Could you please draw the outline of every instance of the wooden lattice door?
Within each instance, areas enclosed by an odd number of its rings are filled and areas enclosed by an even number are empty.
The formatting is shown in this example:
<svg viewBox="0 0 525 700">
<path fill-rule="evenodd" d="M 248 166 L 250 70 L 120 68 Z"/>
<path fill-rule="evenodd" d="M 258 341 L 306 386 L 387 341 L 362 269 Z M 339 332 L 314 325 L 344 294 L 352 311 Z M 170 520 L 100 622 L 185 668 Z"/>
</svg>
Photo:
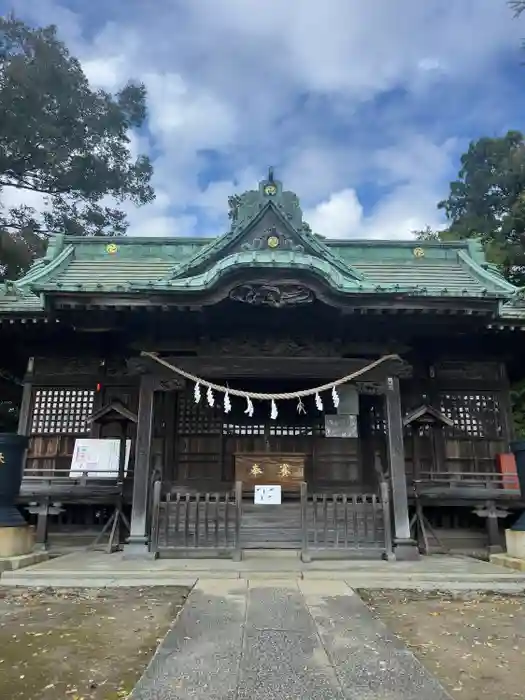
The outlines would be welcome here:
<svg viewBox="0 0 525 700">
<path fill-rule="evenodd" d="M 222 407 L 217 406 L 211 407 L 203 400 L 196 404 L 191 391 L 185 391 L 179 395 L 177 406 L 177 427 L 175 448 L 176 462 L 174 481 L 196 488 L 204 487 L 209 488 L 227 479 L 223 471 L 223 445 L 222 434 L 223 416 Z"/>
</svg>

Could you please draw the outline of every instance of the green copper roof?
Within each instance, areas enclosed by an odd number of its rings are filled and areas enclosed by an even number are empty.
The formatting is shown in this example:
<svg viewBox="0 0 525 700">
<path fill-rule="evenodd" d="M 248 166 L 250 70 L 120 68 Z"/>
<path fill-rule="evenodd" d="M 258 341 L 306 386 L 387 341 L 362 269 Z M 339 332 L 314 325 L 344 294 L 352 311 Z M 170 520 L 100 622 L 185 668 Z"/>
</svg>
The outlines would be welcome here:
<svg viewBox="0 0 525 700">
<path fill-rule="evenodd" d="M 47 295 L 92 293 L 145 295 L 153 291 L 165 294 L 202 294 L 223 284 L 227 287 L 233 275 L 247 281 L 267 276 L 271 278 L 294 279 L 296 274 L 316 281 L 333 294 L 393 294 L 398 301 L 403 295 L 435 298 L 483 298 L 499 300 L 501 318 L 525 319 L 525 307 L 518 298 L 518 290 L 507 282 L 486 262 L 480 243 L 476 241 L 447 242 L 330 240 L 314 234 L 303 220 L 299 202 L 295 194 L 283 190 L 281 183 L 271 177 L 260 183 L 259 188 L 229 199 L 231 228 L 225 235 L 212 239 L 192 238 L 86 238 L 57 236 L 51 241 L 45 258 L 38 260 L 21 281 L 5 283 L 0 295 L 0 316 L 43 313 L 45 300 Z"/>
</svg>

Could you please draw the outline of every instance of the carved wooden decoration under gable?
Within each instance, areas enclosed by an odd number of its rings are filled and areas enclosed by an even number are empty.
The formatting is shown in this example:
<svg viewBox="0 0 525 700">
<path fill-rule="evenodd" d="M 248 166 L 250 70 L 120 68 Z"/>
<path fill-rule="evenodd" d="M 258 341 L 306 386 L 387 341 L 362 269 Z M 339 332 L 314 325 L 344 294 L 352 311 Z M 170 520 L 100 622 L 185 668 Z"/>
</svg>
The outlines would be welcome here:
<svg viewBox="0 0 525 700">
<path fill-rule="evenodd" d="M 263 250 L 266 249 L 283 250 L 303 253 L 305 249 L 303 245 L 294 241 L 291 237 L 283 233 L 275 226 L 270 226 L 264 230 L 262 234 L 256 235 L 250 240 L 245 241 L 241 246 L 242 250 L 249 251 Z"/>
<path fill-rule="evenodd" d="M 451 361 L 445 361 L 435 365 L 434 369 L 436 378 L 441 379 L 468 380 L 473 381 L 477 380 L 496 381 L 500 376 L 500 369 L 498 363 L 493 362 Z"/>
<path fill-rule="evenodd" d="M 385 387 L 384 383 L 380 382 L 367 381 L 361 382 L 357 381 L 353 383 L 357 389 L 359 394 L 368 395 L 382 395 L 385 391 Z"/>
<path fill-rule="evenodd" d="M 34 372 L 35 376 L 69 376 L 74 377 L 80 375 L 91 375 L 95 376 L 100 373 L 102 358 L 57 357 L 59 358 L 41 357 L 36 357 L 34 364 Z"/>
<path fill-rule="evenodd" d="M 242 338 L 228 337 L 216 339 L 202 339 L 199 348 L 199 354 L 208 356 L 213 355 L 254 357 L 259 356 L 273 357 L 277 356 L 288 357 L 340 357 L 340 342 L 336 340 L 332 342 L 325 342 L 305 339 L 297 341 L 287 337 L 275 338 Z"/>
<path fill-rule="evenodd" d="M 231 290 L 229 295 L 230 299 L 255 306 L 269 306 L 275 308 L 283 308 L 289 306 L 296 306 L 314 302 L 314 295 L 312 291 L 303 285 L 293 284 L 277 284 L 243 284 Z"/>
<path fill-rule="evenodd" d="M 131 376 L 134 374 L 130 369 L 127 364 L 125 358 L 110 358 L 105 361 L 105 374 L 110 377 L 126 377 Z"/>
</svg>

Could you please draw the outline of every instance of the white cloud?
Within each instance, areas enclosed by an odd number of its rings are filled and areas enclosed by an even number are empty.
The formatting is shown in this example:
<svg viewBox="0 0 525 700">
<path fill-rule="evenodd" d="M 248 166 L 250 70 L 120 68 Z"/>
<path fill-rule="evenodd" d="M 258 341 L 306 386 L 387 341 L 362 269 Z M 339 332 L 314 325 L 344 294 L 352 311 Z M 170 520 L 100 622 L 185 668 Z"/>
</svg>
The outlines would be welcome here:
<svg viewBox="0 0 525 700">
<path fill-rule="evenodd" d="M 327 199 L 305 213 L 305 218 L 315 232 L 330 238 L 353 239 L 407 239 L 412 237 L 415 231 L 424 230 L 427 225 L 436 231 L 443 227 L 443 220 L 438 214 L 433 196 L 417 186 L 411 185 L 397 189 L 391 196 L 382 200 L 370 215 L 366 215 L 354 189 L 347 189 L 334 193 Z"/>
<path fill-rule="evenodd" d="M 128 235 L 132 236 L 151 237 L 190 236 L 195 235 L 196 218 L 189 216 L 151 216 L 143 217 L 139 215 L 129 217 L 130 221 L 130 226 L 128 230 Z"/>
<path fill-rule="evenodd" d="M 84 72 L 90 83 L 93 87 L 103 89 L 112 92 L 116 92 L 128 79 L 127 71 L 128 67 L 126 55 L 118 55 L 88 58 L 82 61 L 82 65 Z"/>
<path fill-rule="evenodd" d="M 397 146 L 377 150 L 373 158 L 379 184 L 389 186 L 389 190 L 369 213 L 365 213 L 355 189 L 343 189 L 332 194 L 314 208 L 306 211 L 305 217 L 315 231 L 328 237 L 345 238 L 403 239 L 411 237 L 414 231 L 423 230 L 427 225 L 434 229 L 443 228 L 443 217 L 435 206 L 440 197 L 442 180 L 449 168 L 455 141 L 449 138 L 443 144 L 436 144 L 420 134 L 416 134 L 400 142 Z"/>
<path fill-rule="evenodd" d="M 298 192 L 313 228 L 327 235 L 349 237 L 401 237 L 424 225 L 439 226 L 441 221 L 435 206 L 458 164 L 454 125 L 444 139 L 431 136 L 442 119 L 438 110 L 426 133 L 415 119 L 419 99 L 428 99 L 434 85 L 479 84 L 494 68 L 499 54 L 519 46 L 523 26 L 513 20 L 506 3 L 492 0 L 407 0 L 403 1 L 318 0 L 201 0 L 184 4 L 170 0 L 161 0 L 154 9 L 142 2 L 111 3 L 83 17 L 62 7 L 59 0 L 14 0 L 13 7 L 39 23 L 56 22 L 64 39 L 81 60 L 92 85 L 115 91 L 130 78 L 143 80 L 148 88 L 149 134 L 132 135 L 132 154 L 149 151 L 154 159 L 157 201 L 142 209 L 127 206 L 133 235 L 185 235 L 224 230 L 228 195 L 254 186 L 272 163 L 286 187 Z M 412 96 L 416 103 L 366 112 L 374 100 L 389 96 L 396 89 Z M 385 191 L 370 210 L 362 193 L 372 183 Z M 91 25 L 96 14 L 99 26 Z"/>
<path fill-rule="evenodd" d="M 313 210 L 306 213 L 306 219 L 314 231 L 331 238 L 355 238 L 357 230 L 362 226 L 363 208 L 359 201 L 357 194 L 354 189 L 345 189 L 330 196 L 328 200 L 322 202 Z"/>
<path fill-rule="evenodd" d="M 221 100 L 210 91 L 186 84 L 181 75 L 173 73 L 160 74 L 146 73 L 142 77 L 146 85 L 150 102 L 150 129 L 163 142 L 176 142 L 180 148 L 197 150 L 205 148 L 214 148 L 225 147 L 233 143 L 236 132 L 236 115 L 229 105 Z"/>
</svg>

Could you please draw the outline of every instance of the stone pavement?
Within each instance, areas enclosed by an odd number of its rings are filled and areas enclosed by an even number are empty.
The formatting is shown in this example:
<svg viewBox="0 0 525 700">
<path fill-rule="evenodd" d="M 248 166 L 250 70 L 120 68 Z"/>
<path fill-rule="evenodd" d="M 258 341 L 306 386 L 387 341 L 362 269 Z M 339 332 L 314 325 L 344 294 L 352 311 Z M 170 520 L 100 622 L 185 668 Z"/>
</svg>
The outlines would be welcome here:
<svg viewBox="0 0 525 700">
<path fill-rule="evenodd" d="M 287 554 L 256 552 L 247 553 L 243 561 L 190 559 L 172 559 L 137 561 L 125 560 L 120 553 L 110 554 L 91 551 L 79 551 L 20 570 L 4 572 L 0 578 L 0 585 L 11 586 L 97 587 L 171 585 L 193 585 L 202 578 L 237 579 L 241 580 L 268 579 L 312 580 L 323 579 L 343 581 L 352 588 L 387 588 L 433 590 L 488 590 L 496 592 L 516 593 L 525 591 L 525 573 L 515 571 L 467 557 L 455 556 L 430 556 L 415 562 L 353 561 L 315 561 L 304 565 L 293 551 Z"/>
<path fill-rule="evenodd" d="M 285 700 L 451 700 L 449 696 L 400 641 L 389 633 L 384 625 L 375 619 L 359 597 L 342 581 L 313 580 L 279 581 L 261 581 L 222 579 L 200 579 L 174 625 L 131 695 L 129 700 Z"/>
</svg>

